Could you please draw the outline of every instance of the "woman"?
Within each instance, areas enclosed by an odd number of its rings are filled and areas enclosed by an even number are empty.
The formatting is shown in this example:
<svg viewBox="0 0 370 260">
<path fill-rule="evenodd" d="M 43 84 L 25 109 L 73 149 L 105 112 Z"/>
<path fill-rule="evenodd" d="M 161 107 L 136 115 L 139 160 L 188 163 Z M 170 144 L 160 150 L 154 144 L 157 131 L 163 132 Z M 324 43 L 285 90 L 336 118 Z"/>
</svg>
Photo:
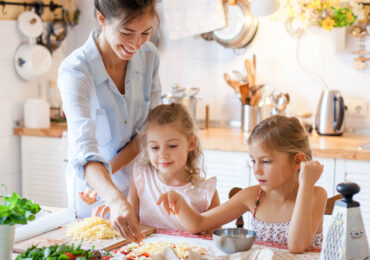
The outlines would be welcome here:
<svg viewBox="0 0 370 260">
<path fill-rule="evenodd" d="M 69 202 L 69 206 L 76 209 L 78 217 L 89 217 L 93 208 L 104 201 L 111 208 L 110 215 L 113 226 L 125 237 L 133 241 L 140 241 L 143 237 L 131 206 L 126 199 L 129 185 L 130 169 L 129 162 L 136 157 L 138 150 L 135 138 L 136 133 L 142 126 L 149 110 L 160 103 L 161 86 L 158 75 L 159 57 L 157 50 L 148 40 L 155 22 L 159 20 L 155 8 L 156 0 L 95 0 L 96 15 L 100 28 L 93 30 L 85 44 L 67 57 L 62 63 L 59 69 L 58 83 L 68 124 L 68 134 L 69 164 L 67 168 L 67 190 Z M 78 194 L 84 191 L 88 186 L 97 192 L 99 201 L 95 204 L 91 205 L 86 204 Z"/>
</svg>

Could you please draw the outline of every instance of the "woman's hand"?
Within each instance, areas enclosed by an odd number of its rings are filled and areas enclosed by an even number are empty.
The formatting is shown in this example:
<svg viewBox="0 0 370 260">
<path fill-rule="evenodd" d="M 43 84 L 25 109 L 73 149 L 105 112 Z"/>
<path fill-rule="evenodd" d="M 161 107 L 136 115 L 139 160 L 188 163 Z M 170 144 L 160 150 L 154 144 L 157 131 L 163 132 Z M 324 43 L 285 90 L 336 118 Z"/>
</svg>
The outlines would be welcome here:
<svg viewBox="0 0 370 260">
<path fill-rule="evenodd" d="M 301 169 L 299 175 L 299 183 L 307 185 L 314 186 L 317 181 L 320 177 L 323 171 L 324 166 L 317 161 L 305 161 L 301 163 Z"/>
<path fill-rule="evenodd" d="M 159 205 L 163 203 L 163 205 L 169 216 L 172 212 L 172 214 L 177 215 L 179 211 L 181 205 L 184 201 L 183 197 L 181 195 L 174 191 L 168 191 L 170 192 L 163 193 L 159 198 L 157 202 L 157 205 Z"/>
<path fill-rule="evenodd" d="M 144 237 L 141 231 L 138 220 L 135 215 L 135 213 L 132 207 L 128 202 L 128 201 L 122 198 L 118 198 L 120 199 L 113 200 L 110 204 L 105 206 L 110 210 L 110 219 L 113 227 L 124 237 L 139 244 L 143 239 Z"/>
<path fill-rule="evenodd" d="M 97 192 L 87 187 L 84 192 L 80 192 L 78 193 L 81 200 L 87 204 L 90 205 L 95 204 L 93 203 L 97 202 Z"/>
<path fill-rule="evenodd" d="M 105 214 L 109 212 L 110 212 L 110 208 L 105 204 L 102 204 L 98 206 L 93 208 L 92 213 L 92 214 L 90 215 L 99 217 L 104 218 Z"/>
</svg>

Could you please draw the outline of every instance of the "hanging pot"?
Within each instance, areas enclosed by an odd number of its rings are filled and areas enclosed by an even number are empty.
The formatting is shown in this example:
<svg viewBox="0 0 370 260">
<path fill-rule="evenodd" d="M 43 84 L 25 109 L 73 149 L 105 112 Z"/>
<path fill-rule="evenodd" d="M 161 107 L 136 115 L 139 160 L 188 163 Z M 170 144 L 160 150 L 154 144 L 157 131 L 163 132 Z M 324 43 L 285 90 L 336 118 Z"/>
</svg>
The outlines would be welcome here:
<svg viewBox="0 0 370 260">
<path fill-rule="evenodd" d="M 50 68 L 52 64 L 52 60 L 51 55 L 47 48 L 43 46 L 36 43 L 36 39 L 42 32 L 43 28 L 41 18 L 34 12 L 29 11 L 23 13 L 19 15 L 18 20 L 18 25 L 20 30 L 23 34 L 29 38 L 29 43 L 22 44 L 17 50 L 15 56 L 14 62 L 16 71 L 23 79 L 27 80 L 31 80 L 35 78 L 39 77 L 46 73 Z"/>
<path fill-rule="evenodd" d="M 208 33 L 202 35 L 203 38 L 207 40 L 214 40 L 216 41 L 225 47 L 232 48 L 241 48 L 245 47 L 252 42 L 256 34 L 258 27 L 258 19 L 251 14 L 248 0 L 238 0 L 235 5 L 230 5 L 228 0 L 224 2 L 224 9 L 226 13 L 227 21 L 227 27 Z"/>
</svg>

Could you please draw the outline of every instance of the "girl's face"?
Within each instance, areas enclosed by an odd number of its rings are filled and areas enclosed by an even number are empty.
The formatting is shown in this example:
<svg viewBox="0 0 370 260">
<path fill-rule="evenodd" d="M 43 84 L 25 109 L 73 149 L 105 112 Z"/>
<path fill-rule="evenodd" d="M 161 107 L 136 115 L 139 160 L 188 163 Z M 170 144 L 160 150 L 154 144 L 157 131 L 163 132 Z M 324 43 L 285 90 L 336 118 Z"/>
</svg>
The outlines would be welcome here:
<svg viewBox="0 0 370 260">
<path fill-rule="evenodd" d="M 178 131 L 178 123 L 174 123 L 163 125 L 153 123 L 148 126 L 147 135 L 147 146 L 149 158 L 152 165 L 161 173 L 173 175 L 186 173 L 185 172 L 186 163 L 189 152 L 195 149 L 196 143 L 192 140 L 188 140 L 184 134 Z"/>
<path fill-rule="evenodd" d="M 259 184 L 264 191 L 273 190 L 291 182 L 295 182 L 297 179 L 297 164 L 290 154 L 270 149 L 265 146 L 261 140 L 257 139 L 250 144 L 250 151 L 251 163 L 253 168 L 254 174 Z"/>
<path fill-rule="evenodd" d="M 145 42 L 149 40 L 154 21 L 154 16 L 147 12 L 135 18 L 130 22 L 119 27 L 121 20 L 117 18 L 113 18 L 111 21 L 107 21 L 104 17 L 98 15 L 98 19 L 103 28 L 103 32 L 108 43 L 115 54 L 122 60 L 129 60 L 133 57 L 135 53 Z"/>
</svg>

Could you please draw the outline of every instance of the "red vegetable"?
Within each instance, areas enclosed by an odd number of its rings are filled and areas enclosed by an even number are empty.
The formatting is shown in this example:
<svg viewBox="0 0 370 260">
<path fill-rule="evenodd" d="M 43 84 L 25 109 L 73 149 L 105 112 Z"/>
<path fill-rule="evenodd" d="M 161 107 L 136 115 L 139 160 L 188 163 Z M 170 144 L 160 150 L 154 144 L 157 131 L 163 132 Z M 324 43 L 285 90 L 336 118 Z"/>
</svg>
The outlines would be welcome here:
<svg viewBox="0 0 370 260">
<path fill-rule="evenodd" d="M 67 253 L 63 253 L 67 256 L 68 256 L 68 260 L 74 260 L 74 255 L 73 257 L 72 253 L 66 252 Z"/>
</svg>

